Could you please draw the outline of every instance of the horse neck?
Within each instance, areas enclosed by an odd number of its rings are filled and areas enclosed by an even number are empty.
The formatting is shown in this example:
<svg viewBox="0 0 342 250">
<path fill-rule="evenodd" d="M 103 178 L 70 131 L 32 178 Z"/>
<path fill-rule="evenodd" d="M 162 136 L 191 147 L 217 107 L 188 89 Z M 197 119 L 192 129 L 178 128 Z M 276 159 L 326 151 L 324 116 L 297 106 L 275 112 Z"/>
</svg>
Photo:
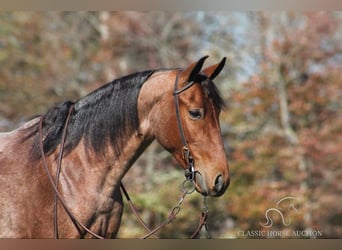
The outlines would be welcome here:
<svg viewBox="0 0 342 250">
<path fill-rule="evenodd" d="M 174 85 L 170 78 L 173 79 L 172 76 L 176 77 L 177 71 L 161 71 L 153 74 L 141 88 L 138 98 L 137 107 L 139 118 L 139 128 L 132 134 L 126 137 L 126 143 L 122 145 L 122 151 L 119 156 L 116 156 L 111 149 L 108 150 L 109 154 L 106 160 L 110 166 L 112 164 L 115 169 L 119 169 L 123 176 L 126 173 L 136 160 L 151 143 L 155 138 L 155 125 L 159 122 L 156 118 L 161 111 L 165 110 L 166 115 L 168 107 L 164 107 L 165 104 L 161 100 L 167 96 L 171 99 L 171 104 L 173 107 L 173 94 L 172 96 Z"/>
<path fill-rule="evenodd" d="M 105 157 L 94 157 L 93 164 L 100 167 L 105 166 L 113 171 L 112 173 L 108 173 L 106 177 L 110 186 L 114 184 L 118 185 L 123 177 L 137 159 L 151 143 L 155 138 L 155 129 L 154 125 L 159 122 L 155 118 L 157 113 L 161 111 L 161 109 L 167 109 L 167 107 L 160 107 L 163 105 L 160 100 L 166 96 L 170 98 L 172 106 L 173 104 L 173 81 L 170 81 L 170 77 L 173 80 L 172 76 L 176 77 L 177 71 L 161 71 L 153 74 L 144 84 L 141 88 L 138 98 L 137 107 L 139 118 L 139 128 L 133 133 L 129 135 L 122 135 L 125 139 L 125 143 L 121 145 L 121 153 L 117 155 L 114 149 L 109 146 Z"/>
<path fill-rule="evenodd" d="M 140 124 L 138 130 L 129 135 L 121 135 L 125 139 L 125 143 L 121 145 L 121 151 L 118 156 L 114 148 L 108 144 L 104 154 L 98 154 L 90 148 L 86 146 L 86 142 L 83 138 L 76 148 L 63 159 L 62 173 L 69 179 L 73 176 L 83 175 L 84 187 L 90 190 L 94 188 L 105 197 L 109 197 L 119 185 L 123 177 L 136 160 L 155 138 L 153 126 L 151 119 L 154 115 L 155 110 L 161 111 L 159 100 L 167 94 L 172 98 L 173 84 L 164 84 L 170 77 L 169 73 L 161 72 L 153 74 L 147 82 L 141 88 L 138 98 L 138 111 Z"/>
</svg>

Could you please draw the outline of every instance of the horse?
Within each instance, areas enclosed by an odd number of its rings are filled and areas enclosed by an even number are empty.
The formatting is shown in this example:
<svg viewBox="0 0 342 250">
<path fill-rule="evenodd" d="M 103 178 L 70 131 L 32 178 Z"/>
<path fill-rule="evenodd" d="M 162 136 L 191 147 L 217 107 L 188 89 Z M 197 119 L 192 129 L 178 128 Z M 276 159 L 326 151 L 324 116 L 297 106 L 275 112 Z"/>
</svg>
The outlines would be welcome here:
<svg viewBox="0 0 342 250">
<path fill-rule="evenodd" d="M 103 85 L 75 102 L 65 101 L 51 108 L 43 115 L 36 116 L 15 130 L 0 134 L 0 238 L 93 238 L 97 236 L 105 238 L 115 238 L 120 226 L 123 209 L 123 202 L 120 187 L 121 180 L 143 151 L 155 140 L 170 153 L 186 172 L 186 176 L 193 181 L 196 191 L 204 196 L 218 197 L 224 194 L 229 184 L 229 167 L 224 148 L 219 121 L 219 115 L 225 104 L 213 81 L 225 65 L 225 59 L 202 70 L 206 56 L 184 68 L 176 68 L 148 70 L 130 74 Z"/>
</svg>

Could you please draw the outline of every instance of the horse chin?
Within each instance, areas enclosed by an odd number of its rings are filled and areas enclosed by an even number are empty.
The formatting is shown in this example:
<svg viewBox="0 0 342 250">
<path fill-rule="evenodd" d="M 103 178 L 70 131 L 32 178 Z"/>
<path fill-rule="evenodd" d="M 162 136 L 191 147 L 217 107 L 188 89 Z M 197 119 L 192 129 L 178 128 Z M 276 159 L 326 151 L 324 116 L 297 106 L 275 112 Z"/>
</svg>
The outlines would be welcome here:
<svg viewBox="0 0 342 250">
<path fill-rule="evenodd" d="M 195 175 L 196 191 L 200 193 L 204 196 L 208 196 L 209 195 L 209 191 L 204 179 L 202 175 L 197 171 L 196 171 Z"/>
</svg>

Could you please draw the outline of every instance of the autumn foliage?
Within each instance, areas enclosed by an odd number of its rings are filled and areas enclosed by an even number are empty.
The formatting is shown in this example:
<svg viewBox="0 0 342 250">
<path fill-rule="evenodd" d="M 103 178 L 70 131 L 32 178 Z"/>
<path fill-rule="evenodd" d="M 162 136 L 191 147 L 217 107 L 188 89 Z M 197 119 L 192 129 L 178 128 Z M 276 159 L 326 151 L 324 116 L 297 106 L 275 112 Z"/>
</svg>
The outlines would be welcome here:
<svg viewBox="0 0 342 250">
<path fill-rule="evenodd" d="M 293 236 L 292 232 L 316 232 L 316 235 L 304 234 L 298 237 L 340 238 L 342 234 L 342 73 L 342 17 L 340 12 L 314 12 L 304 13 L 270 12 L 237 13 L 193 12 L 189 13 L 155 12 L 14 12 L 0 14 L 0 131 L 9 131 L 37 113 L 44 113 L 48 107 L 62 100 L 79 98 L 104 83 L 125 74 L 150 68 L 182 67 L 208 53 L 213 63 L 225 56 L 229 57 L 228 70 L 216 80 L 228 105 L 221 116 L 221 127 L 231 170 L 231 184 L 226 194 L 218 199 L 208 198 L 209 218 L 209 228 L 213 238 L 254 238 L 247 232 L 281 231 Z M 124 180 L 143 216 L 151 226 L 157 225 L 166 217 L 181 195 L 180 186 L 183 180 L 183 173 L 168 154 L 156 144 L 152 144 L 132 168 Z M 161 231 L 161 236 L 168 238 L 189 236 L 197 224 L 202 205 L 202 198 L 194 194 L 186 200 L 176 221 Z M 285 226 L 279 213 L 272 216 L 273 226 L 269 228 L 264 227 L 266 210 L 272 208 L 282 197 L 294 197 L 300 202 L 295 211 L 288 208 L 278 208 L 286 218 L 292 221 Z M 128 209 L 125 212 L 119 236 L 123 238 L 141 236 L 144 232 Z"/>
</svg>

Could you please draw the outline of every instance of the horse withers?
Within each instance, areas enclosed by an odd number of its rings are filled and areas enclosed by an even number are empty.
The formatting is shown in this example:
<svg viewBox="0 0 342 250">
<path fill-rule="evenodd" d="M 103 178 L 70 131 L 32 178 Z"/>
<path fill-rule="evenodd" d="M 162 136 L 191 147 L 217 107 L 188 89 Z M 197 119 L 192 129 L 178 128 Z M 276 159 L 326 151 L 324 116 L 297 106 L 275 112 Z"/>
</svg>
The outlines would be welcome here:
<svg viewBox="0 0 342 250">
<path fill-rule="evenodd" d="M 75 222 L 80 222 L 94 234 L 107 238 L 114 238 L 119 228 L 123 209 L 123 204 L 120 189 L 121 180 L 135 161 L 152 141 L 156 140 L 173 155 L 176 160 L 186 171 L 186 176 L 194 182 L 197 191 L 205 196 L 221 196 L 229 186 L 229 170 L 220 130 L 219 115 L 224 103 L 213 81 L 223 68 L 225 60 L 201 70 L 207 56 L 203 58 L 183 69 L 164 69 L 139 72 L 113 81 L 102 86 L 76 102 L 65 102 L 48 110 L 46 114 L 32 119 L 14 131 L 0 134 L 0 238 L 80 238 L 95 237 Z"/>
</svg>

